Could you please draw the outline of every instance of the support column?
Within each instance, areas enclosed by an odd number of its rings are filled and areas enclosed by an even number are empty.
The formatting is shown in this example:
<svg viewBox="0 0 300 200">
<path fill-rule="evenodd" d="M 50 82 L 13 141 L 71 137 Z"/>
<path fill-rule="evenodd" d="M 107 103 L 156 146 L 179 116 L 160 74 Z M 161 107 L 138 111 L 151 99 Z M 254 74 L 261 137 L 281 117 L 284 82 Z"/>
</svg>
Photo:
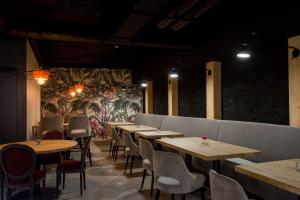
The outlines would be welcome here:
<svg viewBox="0 0 300 200">
<path fill-rule="evenodd" d="M 178 79 L 170 79 L 169 77 L 168 82 L 168 115 L 171 116 L 177 116 L 178 114 Z"/>
<path fill-rule="evenodd" d="M 222 119 L 221 90 L 221 62 L 214 61 L 206 63 L 206 106 L 207 118 L 210 119 Z"/>
<path fill-rule="evenodd" d="M 152 114 L 153 112 L 153 82 L 151 81 L 147 81 L 147 88 L 145 90 L 145 113 L 148 114 Z"/>
<path fill-rule="evenodd" d="M 295 59 L 292 55 L 293 49 L 289 48 L 288 51 L 288 66 L 289 86 L 289 112 L 290 124 L 291 126 L 300 127 L 300 56 L 296 57 Z M 296 48 L 300 49 L 300 36 L 294 36 L 296 37 L 289 38 L 288 41 L 288 45 Z"/>
</svg>

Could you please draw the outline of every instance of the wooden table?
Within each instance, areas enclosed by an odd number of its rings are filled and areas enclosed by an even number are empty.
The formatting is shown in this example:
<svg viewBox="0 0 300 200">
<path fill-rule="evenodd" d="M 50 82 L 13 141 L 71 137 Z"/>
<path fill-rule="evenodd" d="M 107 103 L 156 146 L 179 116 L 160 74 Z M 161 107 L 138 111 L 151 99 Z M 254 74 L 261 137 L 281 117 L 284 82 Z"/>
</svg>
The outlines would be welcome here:
<svg viewBox="0 0 300 200">
<path fill-rule="evenodd" d="M 106 128 L 105 126 L 108 135 L 111 136 L 112 134 L 112 129 L 117 126 L 128 125 L 134 125 L 134 123 L 132 122 L 106 122 Z"/>
<path fill-rule="evenodd" d="M 235 167 L 235 171 L 237 172 L 258 180 L 269 184 L 287 191 L 292 193 L 298 195 L 298 200 L 300 195 L 300 172 L 296 171 L 296 163 L 297 159 L 293 159 L 289 160 L 284 160 L 268 162 L 248 164 L 249 165 L 239 165 Z"/>
<path fill-rule="evenodd" d="M 165 137 L 180 137 L 185 136 L 183 135 L 185 134 L 171 131 L 158 131 L 160 132 L 154 131 L 145 131 L 141 132 L 137 132 L 137 136 L 142 137 L 148 139 L 157 139 Z"/>
<path fill-rule="evenodd" d="M 203 145 L 201 137 L 185 137 L 183 138 L 164 138 L 156 140 L 156 143 L 176 150 L 185 153 L 190 156 L 186 159 L 190 162 L 192 156 L 202 159 L 206 161 L 213 161 L 214 167 L 215 170 L 219 171 L 220 167 L 220 160 L 231 158 L 253 155 L 260 153 L 260 151 L 258 150 L 243 147 L 226 143 L 221 142 L 212 140 L 209 139 L 209 145 Z"/>
<path fill-rule="evenodd" d="M 36 141 L 29 141 L 15 142 L 18 144 L 23 144 L 28 146 L 32 148 L 36 153 L 37 154 L 44 154 L 61 152 L 69 150 L 73 148 L 77 145 L 77 142 L 72 140 L 42 140 L 39 146 Z M 7 144 L 2 144 L 4 145 L 0 145 L 0 149 L 2 149 L 5 145 L 9 145 Z M 8 143 L 11 144 L 15 144 L 13 143 Z"/>
<path fill-rule="evenodd" d="M 117 126 L 115 127 L 123 131 L 130 133 L 134 133 L 144 131 L 156 131 L 157 129 L 158 128 L 142 125 L 127 125 L 123 126 Z"/>
</svg>

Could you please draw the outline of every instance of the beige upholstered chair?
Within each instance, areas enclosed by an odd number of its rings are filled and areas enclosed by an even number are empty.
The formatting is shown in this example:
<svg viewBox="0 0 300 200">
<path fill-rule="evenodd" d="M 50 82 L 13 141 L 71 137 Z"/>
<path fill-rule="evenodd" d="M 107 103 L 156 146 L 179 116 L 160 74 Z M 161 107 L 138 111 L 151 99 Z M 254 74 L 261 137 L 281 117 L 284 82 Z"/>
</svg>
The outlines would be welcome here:
<svg viewBox="0 0 300 200">
<path fill-rule="evenodd" d="M 69 122 L 67 130 L 67 137 L 70 138 L 75 139 L 78 141 L 80 149 L 82 152 L 84 141 L 85 143 L 86 138 L 90 136 L 91 134 L 91 129 L 90 122 L 87 116 L 81 116 L 77 115 L 79 116 L 73 116 L 73 117 L 69 119 Z M 88 155 L 90 163 L 90 166 L 92 166 L 91 152 L 89 148 L 88 153 Z"/>
<path fill-rule="evenodd" d="M 116 162 L 119 150 L 123 149 L 125 152 L 125 147 L 122 139 L 119 135 L 119 134 L 116 128 L 114 126 L 112 133 L 112 156 L 115 160 L 115 162 Z"/>
<path fill-rule="evenodd" d="M 155 178 L 156 187 L 157 187 L 156 199 L 159 199 L 160 191 L 166 192 L 172 194 L 172 199 L 174 199 L 174 194 L 181 194 L 183 199 L 185 199 L 185 194 L 190 193 L 201 188 L 201 192 L 202 198 L 204 200 L 204 194 L 203 187 L 205 180 L 205 175 L 199 174 L 191 173 L 186 166 L 184 161 L 182 157 L 175 153 L 169 152 L 155 151 L 153 159 L 153 167 Z"/>
<path fill-rule="evenodd" d="M 228 177 L 219 174 L 213 170 L 210 170 L 209 175 L 210 179 L 211 197 L 212 200 L 248 200 L 248 198 L 245 192 L 239 183 L 232 179 Z"/>
<path fill-rule="evenodd" d="M 62 125 L 62 119 L 59 117 L 46 117 L 41 119 L 40 124 L 38 131 L 39 134 L 43 135 L 47 132 L 53 131 L 56 130 L 62 133 L 64 133 L 64 129 Z"/>
<path fill-rule="evenodd" d="M 132 174 L 132 171 L 134 159 L 140 157 L 139 150 L 139 146 L 135 143 L 134 142 L 130 134 L 128 133 L 123 133 L 123 142 L 125 146 L 125 155 L 127 156 L 126 161 L 126 163 L 124 173 L 126 174 L 127 167 L 129 158 L 131 158 L 131 161 L 130 174 Z"/>
<path fill-rule="evenodd" d="M 86 137 L 90 135 L 91 133 L 91 128 L 90 123 L 88 117 L 84 116 L 75 116 L 71 118 L 70 118 L 67 130 L 67 136 L 71 138 Z"/>
<path fill-rule="evenodd" d="M 142 166 L 144 169 L 143 173 L 143 177 L 141 186 L 140 190 L 142 190 L 145 178 L 147 171 L 147 170 L 151 172 L 152 176 L 151 183 L 151 195 L 152 197 L 153 189 L 154 180 L 153 163 L 153 158 L 154 150 L 152 145 L 148 140 L 140 138 L 139 140 L 139 144 L 140 154 L 142 158 Z"/>
</svg>

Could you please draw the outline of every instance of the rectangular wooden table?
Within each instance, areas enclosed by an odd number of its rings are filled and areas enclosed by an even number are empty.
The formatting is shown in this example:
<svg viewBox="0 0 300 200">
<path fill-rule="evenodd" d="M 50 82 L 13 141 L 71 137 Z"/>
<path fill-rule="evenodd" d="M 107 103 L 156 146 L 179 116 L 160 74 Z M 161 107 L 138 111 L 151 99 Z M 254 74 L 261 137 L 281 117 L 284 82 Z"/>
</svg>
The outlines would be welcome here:
<svg viewBox="0 0 300 200">
<path fill-rule="evenodd" d="M 115 127 L 123 131 L 130 133 L 134 133 L 144 131 L 156 131 L 157 129 L 158 128 L 142 125 L 128 125 L 124 126 L 117 126 Z"/>
<path fill-rule="evenodd" d="M 127 125 L 134 125 L 134 123 L 132 122 L 106 122 L 106 130 L 108 135 L 110 136 L 112 135 L 112 131 L 114 127 L 118 126 Z"/>
<path fill-rule="evenodd" d="M 165 137 L 181 137 L 185 135 L 182 133 L 180 133 L 172 131 L 158 131 L 160 132 L 154 131 L 145 131 L 141 132 L 137 132 L 137 136 L 142 137 L 148 139 L 157 139 Z"/>
<path fill-rule="evenodd" d="M 299 200 L 300 192 L 300 172 L 296 171 L 296 163 L 297 159 L 292 159 L 290 160 L 285 160 L 266 162 L 260 163 L 256 163 L 245 165 L 239 165 L 235 167 L 235 171 L 250 177 L 269 184 L 287 191 L 297 195 Z"/>
<path fill-rule="evenodd" d="M 220 160 L 231 158 L 241 157 L 258 154 L 261 151 L 257 150 L 248 148 L 230 144 L 212 140 L 209 140 L 209 144 L 207 145 L 202 144 L 202 139 L 199 137 L 186 137 L 182 138 L 168 138 L 156 139 L 156 143 L 176 150 L 186 154 L 189 156 L 193 156 L 202 159 L 206 161 L 213 161 L 214 167 L 215 170 L 219 171 L 220 165 Z M 191 158 L 187 159 L 190 160 Z"/>
</svg>

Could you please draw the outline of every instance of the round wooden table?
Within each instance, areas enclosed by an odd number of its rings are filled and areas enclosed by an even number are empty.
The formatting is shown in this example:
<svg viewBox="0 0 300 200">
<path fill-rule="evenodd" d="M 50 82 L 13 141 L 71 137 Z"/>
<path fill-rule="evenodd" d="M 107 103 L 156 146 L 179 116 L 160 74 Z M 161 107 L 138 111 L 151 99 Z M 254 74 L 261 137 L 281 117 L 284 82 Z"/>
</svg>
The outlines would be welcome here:
<svg viewBox="0 0 300 200">
<path fill-rule="evenodd" d="M 26 141 L 11 143 L 0 145 L 0 149 L 2 149 L 5 145 L 12 144 L 23 144 L 28 146 L 32 148 L 36 153 L 37 154 L 44 154 L 61 152 L 69 150 L 73 148 L 77 145 L 77 143 L 76 141 L 68 140 L 42 140 L 40 144 L 36 144 L 38 143 L 35 141 Z"/>
</svg>

